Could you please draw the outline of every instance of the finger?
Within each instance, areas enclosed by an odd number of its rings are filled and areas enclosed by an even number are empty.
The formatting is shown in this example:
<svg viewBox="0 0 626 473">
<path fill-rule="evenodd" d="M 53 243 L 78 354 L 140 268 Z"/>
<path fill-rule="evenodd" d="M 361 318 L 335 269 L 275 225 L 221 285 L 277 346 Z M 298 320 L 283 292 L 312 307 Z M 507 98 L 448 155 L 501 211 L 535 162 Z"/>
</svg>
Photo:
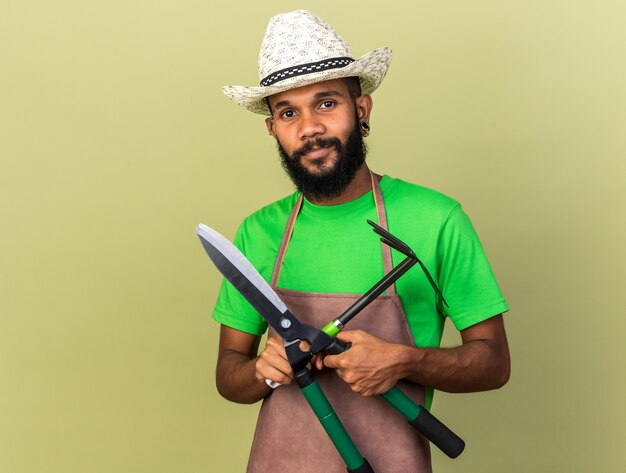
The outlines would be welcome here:
<svg viewBox="0 0 626 473">
<path fill-rule="evenodd" d="M 347 382 L 346 381 L 344 378 L 345 374 L 343 370 L 341 369 L 336 369 L 335 372 L 338 376 L 343 382 Z M 350 383 L 345 383 L 348 384 Z"/>
<path fill-rule="evenodd" d="M 299 344 L 299 349 L 303 352 L 309 352 L 310 348 L 310 344 L 308 341 L 304 340 L 302 340 Z"/>
<path fill-rule="evenodd" d="M 323 362 L 324 366 L 331 368 L 339 368 L 340 366 L 340 360 L 343 355 L 344 354 L 339 354 L 341 355 L 329 355 L 325 356 Z"/>
<path fill-rule="evenodd" d="M 323 356 L 319 354 L 313 356 L 309 364 L 310 367 L 314 367 L 315 369 L 320 370 L 323 368 Z"/>
<path fill-rule="evenodd" d="M 356 341 L 361 339 L 363 331 L 359 330 L 345 330 L 336 334 L 336 338 L 341 341 L 347 343 L 352 343 Z"/>
<path fill-rule="evenodd" d="M 259 355 L 257 363 L 259 363 L 262 365 L 266 365 L 273 366 L 285 372 L 289 372 L 291 369 L 290 365 L 287 359 L 282 345 L 278 347 L 272 344 L 268 344 Z"/>
<path fill-rule="evenodd" d="M 264 350 L 278 355 L 283 358 L 287 359 L 285 350 L 284 345 L 282 339 L 276 337 L 272 337 L 267 340 L 266 346 L 265 344 Z"/>
<path fill-rule="evenodd" d="M 265 352 L 261 354 L 259 361 L 260 368 L 266 368 L 264 367 L 272 368 L 291 376 L 292 374 L 292 369 L 287 359 L 283 358 L 278 354 Z"/>
<path fill-rule="evenodd" d="M 290 375 L 272 367 L 267 367 L 260 371 L 260 379 L 264 380 L 267 379 L 282 384 L 280 385 L 285 385 L 291 383 L 292 379 Z"/>
</svg>

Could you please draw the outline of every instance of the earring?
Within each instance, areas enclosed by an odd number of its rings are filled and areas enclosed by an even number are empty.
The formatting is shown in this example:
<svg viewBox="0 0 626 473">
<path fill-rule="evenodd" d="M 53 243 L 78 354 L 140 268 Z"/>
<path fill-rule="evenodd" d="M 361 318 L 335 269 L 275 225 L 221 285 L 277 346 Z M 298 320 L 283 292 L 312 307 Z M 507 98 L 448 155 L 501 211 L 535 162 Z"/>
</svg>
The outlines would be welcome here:
<svg viewBox="0 0 626 473">
<path fill-rule="evenodd" d="M 361 125 L 361 132 L 364 137 L 366 137 L 369 135 L 370 131 L 370 127 L 367 122 L 361 122 L 360 127 Z"/>
</svg>

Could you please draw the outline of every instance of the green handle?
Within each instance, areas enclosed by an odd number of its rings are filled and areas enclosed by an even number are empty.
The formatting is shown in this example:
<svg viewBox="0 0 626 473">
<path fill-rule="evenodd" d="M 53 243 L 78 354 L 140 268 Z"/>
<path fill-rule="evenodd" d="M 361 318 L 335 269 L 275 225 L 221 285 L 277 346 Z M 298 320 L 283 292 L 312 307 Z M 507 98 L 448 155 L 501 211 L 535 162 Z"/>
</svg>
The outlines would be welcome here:
<svg viewBox="0 0 626 473">
<path fill-rule="evenodd" d="M 364 466 L 366 462 L 360 453 L 352 440 L 316 381 L 301 389 L 306 399 L 344 461 L 349 471 L 356 471 Z"/>
<path fill-rule="evenodd" d="M 414 428 L 451 458 L 456 458 L 464 449 L 465 445 L 464 441 L 441 422 L 427 410 L 421 406 L 415 403 L 401 391 L 396 386 L 381 395 L 381 396 L 404 416 Z"/>
<path fill-rule="evenodd" d="M 418 416 L 423 408 L 419 405 L 415 403 L 398 388 L 394 386 L 389 390 L 381 395 L 384 399 L 403 415 L 408 421 L 411 421 Z"/>
<path fill-rule="evenodd" d="M 400 390 L 396 387 L 394 387 L 381 395 L 385 400 L 403 415 L 414 428 L 451 458 L 456 458 L 464 450 L 465 445 L 464 441 L 441 422 L 427 410 L 414 402 Z M 336 336 L 343 326 L 332 321 L 322 328 L 323 332 L 332 337 Z M 349 346 L 342 346 L 341 342 L 336 341 L 329 353 L 335 353 L 349 349 Z"/>
</svg>

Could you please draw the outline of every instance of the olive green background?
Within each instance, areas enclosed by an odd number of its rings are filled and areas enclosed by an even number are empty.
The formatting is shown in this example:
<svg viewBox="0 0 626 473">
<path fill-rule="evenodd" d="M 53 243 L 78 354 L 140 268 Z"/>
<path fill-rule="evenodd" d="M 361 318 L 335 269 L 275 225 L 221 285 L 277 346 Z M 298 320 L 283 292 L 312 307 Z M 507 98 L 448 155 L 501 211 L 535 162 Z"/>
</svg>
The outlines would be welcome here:
<svg viewBox="0 0 626 473">
<path fill-rule="evenodd" d="M 257 84 L 257 52 L 270 15 L 304 6 L 327 20 L 350 42 L 356 57 L 386 44 L 394 49 L 394 60 L 382 87 L 375 93 L 369 161 L 373 170 L 438 189 L 460 200 L 474 221 L 511 308 L 506 320 L 513 361 L 512 380 L 500 391 L 461 395 L 437 393 L 433 411 L 467 439 L 467 451 L 453 462 L 435 450 L 433 459 L 436 472 L 620 472 L 626 469 L 624 306 L 626 167 L 626 5 L 621 1 L 558 1 L 318 2 L 97 1 L 1 1 L 0 10 L 0 470 L 8 472 L 243 472 L 258 406 L 237 406 L 218 397 L 213 382 L 219 327 L 210 318 L 220 279 L 196 239 L 194 225 L 205 222 L 231 237 L 243 216 L 292 191 L 261 118 L 230 103 L 218 89 L 223 84 Z M 456 344 L 459 338 L 448 325 L 444 343 Z"/>
</svg>

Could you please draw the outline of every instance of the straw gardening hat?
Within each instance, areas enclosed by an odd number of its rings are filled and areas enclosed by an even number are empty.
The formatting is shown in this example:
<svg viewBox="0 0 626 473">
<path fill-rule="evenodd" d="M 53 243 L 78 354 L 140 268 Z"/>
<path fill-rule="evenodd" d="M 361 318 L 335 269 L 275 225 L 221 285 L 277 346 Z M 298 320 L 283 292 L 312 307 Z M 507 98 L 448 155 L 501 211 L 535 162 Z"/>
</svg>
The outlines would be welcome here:
<svg viewBox="0 0 626 473">
<path fill-rule="evenodd" d="M 273 16 L 270 20 L 260 50 L 258 64 L 260 87 L 234 86 L 222 86 L 223 93 L 236 103 L 255 113 L 271 115 L 265 98 L 281 92 L 310 84 L 333 79 L 355 76 L 359 77 L 362 93 L 370 94 L 378 87 L 384 78 L 391 61 L 392 53 L 390 48 L 379 48 L 357 59 L 353 58 L 350 47 L 336 32 L 333 28 L 320 18 L 305 10 L 298 10 Z"/>
</svg>

